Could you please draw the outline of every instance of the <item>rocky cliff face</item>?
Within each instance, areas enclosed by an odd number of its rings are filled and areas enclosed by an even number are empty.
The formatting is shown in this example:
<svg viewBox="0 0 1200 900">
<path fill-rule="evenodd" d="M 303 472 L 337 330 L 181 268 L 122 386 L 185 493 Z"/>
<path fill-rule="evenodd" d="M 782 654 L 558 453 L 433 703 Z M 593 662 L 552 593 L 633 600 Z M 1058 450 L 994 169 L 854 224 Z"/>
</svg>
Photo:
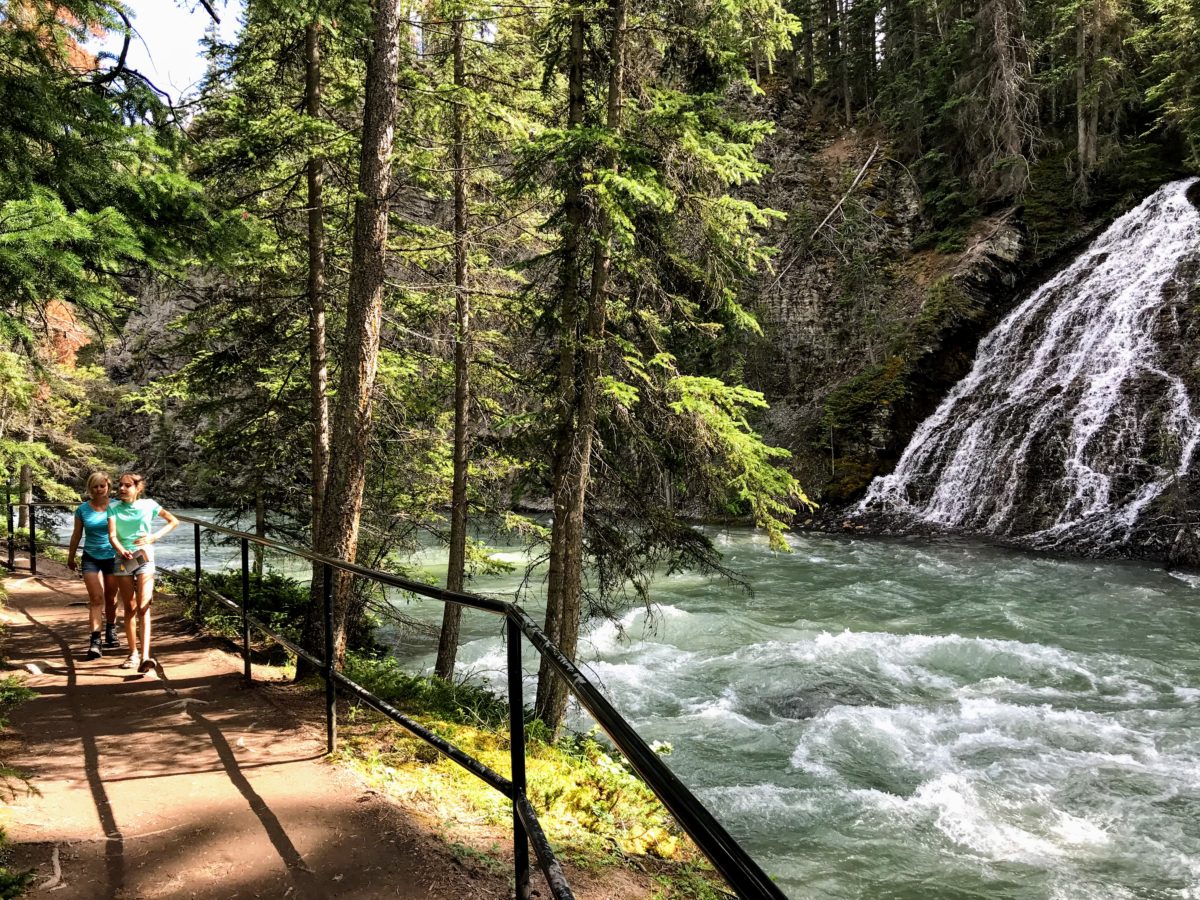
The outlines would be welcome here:
<svg viewBox="0 0 1200 900">
<path fill-rule="evenodd" d="M 752 193 L 753 200 L 789 215 L 769 238 L 780 250 L 773 267 L 756 285 L 757 313 L 765 331 L 762 340 L 746 347 L 746 381 L 765 393 L 772 407 L 757 425 L 769 440 L 792 451 L 795 474 L 822 509 L 803 525 L 838 527 L 874 477 L 892 472 L 915 431 L 971 368 L 980 339 L 1038 286 L 1067 265 L 1120 214 L 1135 206 L 1159 184 L 1121 188 L 1117 183 L 1089 208 L 1075 209 L 1067 196 L 1057 210 L 1050 183 L 1023 208 L 997 209 L 977 220 L 965 235 L 933 245 L 917 184 L 904 165 L 890 154 L 886 134 L 844 128 L 786 88 L 775 93 L 757 112 L 774 118 L 778 129 L 761 150 L 773 171 Z M 1147 508 L 1143 521 L 1119 548 L 1075 547 L 1070 552 L 1143 557 L 1200 566 L 1200 477 L 1187 468 Z M 1192 340 L 1200 307 L 1200 278 L 1191 259 L 1182 261 L 1175 297 L 1168 304 L 1174 329 L 1165 345 L 1191 362 L 1174 367 L 1193 396 L 1200 396 L 1200 369 Z M 1188 195 L 1200 207 L 1199 184 Z"/>
<path fill-rule="evenodd" d="M 1002 210 L 981 220 L 959 242 L 930 247 L 920 245 L 924 223 L 919 190 L 906 166 L 891 156 L 885 135 L 837 128 L 803 99 L 784 90 L 775 96 L 770 111 L 779 127 L 761 150 L 773 171 L 754 191 L 754 200 L 789 214 L 771 238 L 780 249 L 773 270 L 759 279 L 757 310 L 766 340 L 748 350 L 747 378 L 768 396 L 772 409 L 759 425 L 768 439 L 792 451 L 800 480 L 829 516 L 861 494 L 872 477 L 891 470 L 915 428 L 970 366 L 978 340 L 1016 300 L 1021 273 L 1031 258 L 1024 229 L 1016 210 Z"/>
</svg>

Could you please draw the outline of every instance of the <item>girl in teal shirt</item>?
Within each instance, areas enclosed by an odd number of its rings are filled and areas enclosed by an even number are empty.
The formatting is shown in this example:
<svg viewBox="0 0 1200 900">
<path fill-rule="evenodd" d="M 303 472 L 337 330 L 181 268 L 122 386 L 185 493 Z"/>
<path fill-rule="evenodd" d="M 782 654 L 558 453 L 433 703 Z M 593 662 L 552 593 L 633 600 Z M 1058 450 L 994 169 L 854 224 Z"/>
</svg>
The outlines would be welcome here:
<svg viewBox="0 0 1200 900">
<path fill-rule="evenodd" d="M 133 472 L 120 476 L 117 490 L 119 501 L 109 504 L 107 512 L 109 540 L 116 552 L 116 565 L 114 574 L 125 609 L 125 629 L 131 653 L 121 668 L 136 668 L 143 673 L 155 667 L 155 662 L 150 653 L 151 627 L 150 609 L 153 597 L 155 571 L 152 545 L 179 525 L 177 518 L 153 500 L 141 497 L 145 486 L 144 477 Z M 155 517 L 164 519 L 166 524 L 154 532 Z"/>
<path fill-rule="evenodd" d="M 86 659 L 96 659 L 102 656 L 100 628 L 102 621 L 106 622 L 104 647 L 114 649 L 119 646 L 115 634 L 117 583 L 114 577 L 115 553 L 108 536 L 107 523 L 107 510 L 110 503 L 111 482 L 107 473 L 95 472 L 89 478 L 87 484 L 88 499 L 74 511 L 74 530 L 69 544 L 67 566 L 72 571 L 76 570 L 76 556 L 81 537 L 83 537 L 82 570 L 89 600 L 91 637 Z"/>
</svg>

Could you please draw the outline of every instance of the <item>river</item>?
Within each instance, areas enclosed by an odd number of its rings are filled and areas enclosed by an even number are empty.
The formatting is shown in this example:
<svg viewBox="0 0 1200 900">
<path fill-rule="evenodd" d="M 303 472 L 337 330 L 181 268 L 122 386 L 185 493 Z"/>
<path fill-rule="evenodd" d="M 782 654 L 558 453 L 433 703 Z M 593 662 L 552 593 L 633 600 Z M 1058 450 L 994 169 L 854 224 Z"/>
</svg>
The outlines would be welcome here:
<svg viewBox="0 0 1200 900">
<path fill-rule="evenodd" d="M 672 767 L 793 898 L 1200 898 L 1200 578 L 1133 563 L 1063 560 L 967 542 L 792 535 L 792 554 L 772 553 L 763 537 L 747 529 L 711 530 L 730 564 L 751 577 L 753 595 L 705 578 L 681 575 L 659 580 L 653 617 L 640 610 L 585 628 L 580 659 L 646 740 L 670 742 Z M 459 669 L 503 692 L 503 662 L 497 618 L 467 611 Z M 431 637 L 407 636 L 396 653 L 415 670 L 430 670 L 435 650 Z M 521 578 L 516 574 L 476 580 L 471 589 L 511 598 Z M 397 600 L 413 618 L 439 622 L 438 604 Z M 444 558 L 432 549 L 412 562 L 440 575 Z M 499 555 L 520 564 L 520 549 L 502 548 Z M 591 727 L 575 713 L 574 727 Z"/>
</svg>

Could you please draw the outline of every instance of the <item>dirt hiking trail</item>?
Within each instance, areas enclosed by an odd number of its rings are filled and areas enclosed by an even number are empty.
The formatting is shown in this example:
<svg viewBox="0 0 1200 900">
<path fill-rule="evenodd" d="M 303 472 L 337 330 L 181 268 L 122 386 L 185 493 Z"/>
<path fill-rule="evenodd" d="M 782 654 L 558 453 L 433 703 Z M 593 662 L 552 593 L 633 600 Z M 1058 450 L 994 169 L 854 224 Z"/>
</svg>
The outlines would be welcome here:
<svg viewBox="0 0 1200 900">
<path fill-rule="evenodd" d="M 154 617 L 154 653 L 160 667 L 144 676 L 118 667 L 129 651 L 123 647 L 86 661 L 87 611 L 83 583 L 63 567 L 46 560 L 37 577 L 18 574 L 4 580 L 9 594 L 3 655 L 10 673 L 20 671 L 37 697 L 13 710 L 0 758 L 31 778 L 33 794 L 12 783 L 0 820 L 14 846 L 8 865 L 37 872 L 30 897 L 77 898 L 505 898 L 511 894 L 509 860 L 453 851 L 442 832 L 363 786 L 350 772 L 324 761 L 324 733 L 300 724 L 264 684 L 244 686 L 240 660 L 167 615 Z M 578 898 L 648 897 L 649 885 L 634 885 L 626 873 L 609 874 L 604 885 L 586 873 L 567 872 Z M 549 896 L 541 874 L 534 871 L 530 882 L 539 897 Z"/>
</svg>

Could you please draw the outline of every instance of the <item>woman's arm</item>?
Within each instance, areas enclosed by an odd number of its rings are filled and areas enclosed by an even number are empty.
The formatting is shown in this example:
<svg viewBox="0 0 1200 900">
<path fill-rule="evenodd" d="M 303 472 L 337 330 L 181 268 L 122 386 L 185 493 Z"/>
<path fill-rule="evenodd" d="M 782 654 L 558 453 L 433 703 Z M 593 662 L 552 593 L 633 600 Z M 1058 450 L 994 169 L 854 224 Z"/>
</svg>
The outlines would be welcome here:
<svg viewBox="0 0 1200 900">
<path fill-rule="evenodd" d="M 126 559 L 132 559 L 133 554 L 125 549 L 120 542 L 117 536 L 115 519 L 110 517 L 108 520 L 108 531 L 110 542 L 118 554 Z"/>
<path fill-rule="evenodd" d="M 67 567 L 73 572 L 76 568 L 76 555 L 78 546 L 83 530 L 83 524 L 81 518 L 77 512 L 74 517 L 74 528 L 72 536 L 69 543 L 68 552 Z"/>
<path fill-rule="evenodd" d="M 153 534 L 140 538 L 135 543 L 140 546 L 154 543 L 178 527 L 179 521 L 174 515 L 164 508 L 160 507 L 158 513 L 160 517 L 166 520 L 167 524 Z"/>
</svg>

